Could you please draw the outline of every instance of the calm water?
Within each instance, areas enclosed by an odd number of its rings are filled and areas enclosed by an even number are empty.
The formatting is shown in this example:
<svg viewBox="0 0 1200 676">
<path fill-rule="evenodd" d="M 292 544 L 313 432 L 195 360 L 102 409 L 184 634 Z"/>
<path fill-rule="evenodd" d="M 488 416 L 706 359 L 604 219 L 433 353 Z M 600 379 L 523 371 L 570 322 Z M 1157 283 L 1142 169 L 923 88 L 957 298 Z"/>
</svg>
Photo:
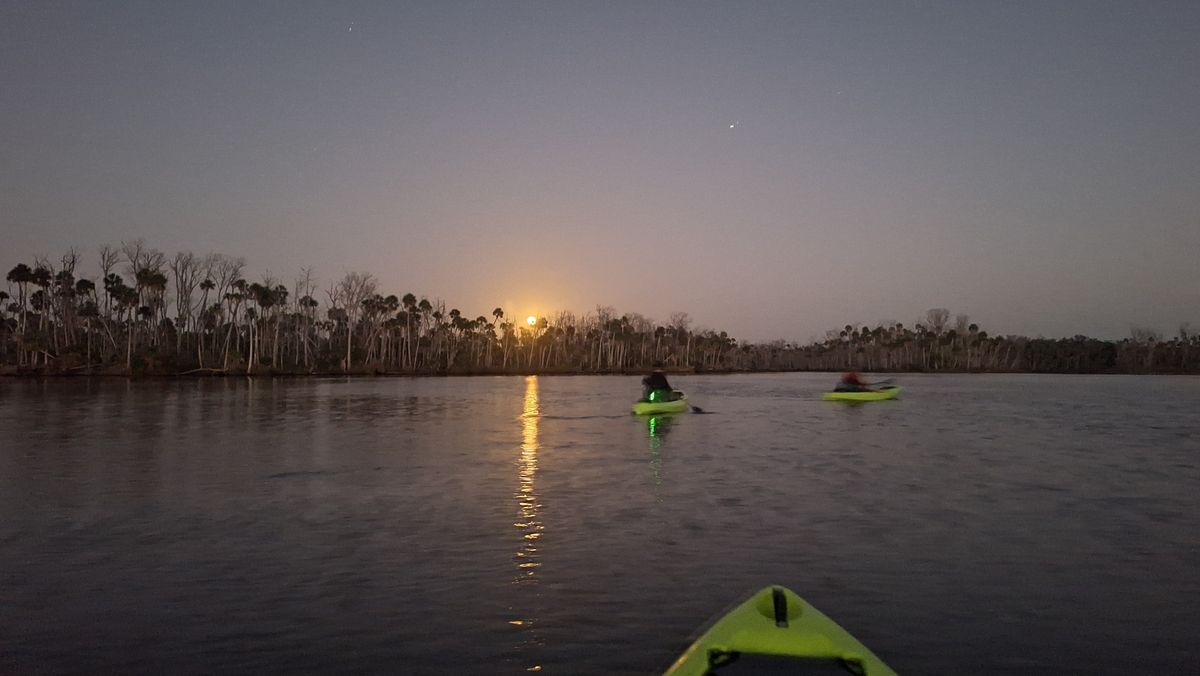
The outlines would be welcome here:
<svg viewBox="0 0 1200 676">
<path fill-rule="evenodd" d="M 668 665 L 698 626 L 751 590 L 772 583 L 788 585 L 837 620 L 902 673 L 1193 674 L 1200 672 L 1200 379 L 1179 377 L 905 376 L 902 399 L 854 407 L 818 401 L 830 375 L 788 374 L 673 378 L 707 412 L 646 421 L 625 413 L 640 387 L 635 377 L 0 382 L 0 673 L 522 673 L 533 667 L 556 674 L 654 673 Z"/>
</svg>

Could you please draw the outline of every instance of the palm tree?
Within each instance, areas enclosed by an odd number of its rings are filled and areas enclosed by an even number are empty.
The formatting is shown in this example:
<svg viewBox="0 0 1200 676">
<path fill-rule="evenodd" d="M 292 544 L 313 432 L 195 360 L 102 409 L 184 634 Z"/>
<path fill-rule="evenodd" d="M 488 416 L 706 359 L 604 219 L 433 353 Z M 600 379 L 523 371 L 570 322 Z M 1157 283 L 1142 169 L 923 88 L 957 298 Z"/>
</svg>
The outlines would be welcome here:
<svg viewBox="0 0 1200 676">
<path fill-rule="evenodd" d="M 304 359 L 304 364 L 306 368 L 311 368 L 310 353 L 309 349 L 310 343 L 310 328 L 314 321 L 315 316 L 319 303 L 309 295 L 303 295 L 298 302 L 303 319 L 303 323 L 301 328 Z"/>
<path fill-rule="evenodd" d="M 19 310 L 18 334 L 23 337 L 26 329 L 26 325 L 28 286 L 33 280 L 33 272 L 28 265 L 22 263 L 17 265 L 7 274 L 7 281 L 16 284 L 18 288 L 18 300 Z M 22 354 L 24 350 L 19 350 L 17 354 Z"/>
<path fill-rule="evenodd" d="M 428 335 L 430 331 L 431 315 L 433 310 L 432 305 L 427 298 L 422 298 L 416 307 L 419 313 L 418 332 L 415 357 L 416 362 L 426 364 L 427 369 L 431 359 L 431 355 L 427 354 L 423 362 L 421 356 L 421 350 L 422 334 Z M 425 341 L 430 345 L 428 349 L 432 349 L 432 336 L 429 336 L 429 340 Z"/>
<path fill-rule="evenodd" d="M 39 333 L 44 333 L 49 312 L 48 299 L 48 290 L 52 283 L 52 275 L 50 270 L 46 267 L 42 265 L 37 265 L 32 272 L 31 279 L 32 283 L 39 287 L 41 298 L 41 307 L 38 314 L 38 329 Z"/>
<path fill-rule="evenodd" d="M 202 292 L 202 296 L 198 315 L 199 322 L 196 328 L 197 348 L 197 367 L 203 369 L 204 367 L 204 337 L 206 332 L 205 319 L 208 312 L 208 297 L 210 292 L 216 287 L 216 283 L 210 278 L 206 277 L 199 285 Z"/>
<path fill-rule="evenodd" d="M 412 323 L 416 316 L 418 309 L 417 300 L 414 294 L 410 293 L 406 293 L 401 300 L 405 314 L 405 347 L 407 368 L 411 371 L 415 368 L 412 334 L 413 330 Z"/>
<path fill-rule="evenodd" d="M 493 318 L 490 326 L 488 330 L 487 348 L 486 355 L 486 361 L 488 368 L 491 368 L 492 360 L 492 348 L 496 338 L 496 329 L 499 322 L 504 316 L 504 310 L 500 307 L 495 307 L 491 314 Z"/>
<path fill-rule="evenodd" d="M 234 333 L 238 319 L 238 311 L 242 303 L 246 299 L 247 285 L 245 279 L 240 278 L 233 281 L 230 286 L 231 290 L 225 294 L 224 300 L 228 308 L 228 328 L 226 332 L 223 349 L 222 368 L 227 371 L 229 366 L 230 343 Z"/>
</svg>

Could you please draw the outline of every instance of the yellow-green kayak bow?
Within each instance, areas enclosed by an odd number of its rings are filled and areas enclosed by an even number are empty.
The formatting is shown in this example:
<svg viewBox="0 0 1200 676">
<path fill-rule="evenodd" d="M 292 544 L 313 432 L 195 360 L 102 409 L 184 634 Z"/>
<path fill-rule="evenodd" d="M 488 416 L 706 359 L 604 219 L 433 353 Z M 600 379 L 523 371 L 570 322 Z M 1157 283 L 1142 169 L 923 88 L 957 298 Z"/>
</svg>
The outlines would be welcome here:
<svg viewBox="0 0 1200 676">
<path fill-rule="evenodd" d="M 812 666 L 825 665 L 841 666 L 846 673 L 862 676 L 895 676 L 895 672 L 861 643 L 833 621 L 788 589 L 776 585 L 761 590 L 720 618 L 684 652 L 666 672 L 664 676 L 697 676 L 722 673 L 723 667 L 735 665 L 739 659 L 768 661 L 779 666 L 794 661 L 798 667 L 806 663 Z"/>
</svg>

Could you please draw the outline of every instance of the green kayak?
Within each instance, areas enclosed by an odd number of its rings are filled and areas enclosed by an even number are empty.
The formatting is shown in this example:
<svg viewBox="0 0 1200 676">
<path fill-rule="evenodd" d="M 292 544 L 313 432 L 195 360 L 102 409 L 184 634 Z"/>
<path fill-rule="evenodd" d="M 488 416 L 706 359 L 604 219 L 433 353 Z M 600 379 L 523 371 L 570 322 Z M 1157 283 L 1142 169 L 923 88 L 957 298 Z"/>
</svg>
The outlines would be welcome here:
<svg viewBox="0 0 1200 676">
<path fill-rule="evenodd" d="M 861 391 L 831 391 L 823 393 L 823 399 L 833 401 L 875 401 L 893 399 L 900 393 L 901 388 L 897 386 L 888 386 L 877 390 Z"/>
<path fill-rule="evenodd" d="M 686 395 L 680 392 L 676 392 L 679 398 L 665 401 L 652 401 L 640 400 L 634 403 L 632 409 L 633 413 L 639 415 L 650 415 L 666 413 L 674 413 L 687 411 L 689 406 Z"/>
<path fill-rule="evenodd" d="M 896 675 L 893 671 L 868 649 L 833 621 L 785 587 L 773 586 L 761 590 L 717 620 L 684 652 L 666 672 L 665 676 L 699 676 L 704 674 L 781 672 L 792 667 L 799 673 L 848 673 L 863 676 Z"/>
</svg>

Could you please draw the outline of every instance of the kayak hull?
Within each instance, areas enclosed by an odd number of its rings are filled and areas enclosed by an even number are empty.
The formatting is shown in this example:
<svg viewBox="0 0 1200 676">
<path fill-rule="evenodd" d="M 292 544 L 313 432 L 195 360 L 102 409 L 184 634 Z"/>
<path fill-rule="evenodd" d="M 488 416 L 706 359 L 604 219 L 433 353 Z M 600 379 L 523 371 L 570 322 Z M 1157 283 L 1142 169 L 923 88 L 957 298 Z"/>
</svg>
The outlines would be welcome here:
<svg viewBox="0 0 1200 676">
<path fill-rule="evenodd" d="M 848 667 L 850 672 L 873 676 L 895 676 L 895 672 L 861 643 L 833 621 L 794 593 L 783 587 L 773 586 L 762 589 L 718 619 L 686 650 L 666 672 L 664 676 L 700 676 L 715 668 L 720 673 L 719 666 L 741 657 L 748 659 L 765 658 L 839 663 Z"/>
<path fill-rule="evenodd" d="M 902 388 L 895 386 L 870 391 L 850 392 L 852 391 L 842 392 L 832 391 L 823 393 L 823 399 L 829 401 L 876 401 L 893 399 L 897 397 Z"/>
<path fill-rule="evenodd" d="M 654 402 L 640 401 L 634 403 L 632 409 L 633 413 L 639 415 L 652 415 L 666 413 L 675 413 L 687 411 L 689 406 L 686 395 L 680 393 L 680 398 L 675 400 Z"/>
</svg>

